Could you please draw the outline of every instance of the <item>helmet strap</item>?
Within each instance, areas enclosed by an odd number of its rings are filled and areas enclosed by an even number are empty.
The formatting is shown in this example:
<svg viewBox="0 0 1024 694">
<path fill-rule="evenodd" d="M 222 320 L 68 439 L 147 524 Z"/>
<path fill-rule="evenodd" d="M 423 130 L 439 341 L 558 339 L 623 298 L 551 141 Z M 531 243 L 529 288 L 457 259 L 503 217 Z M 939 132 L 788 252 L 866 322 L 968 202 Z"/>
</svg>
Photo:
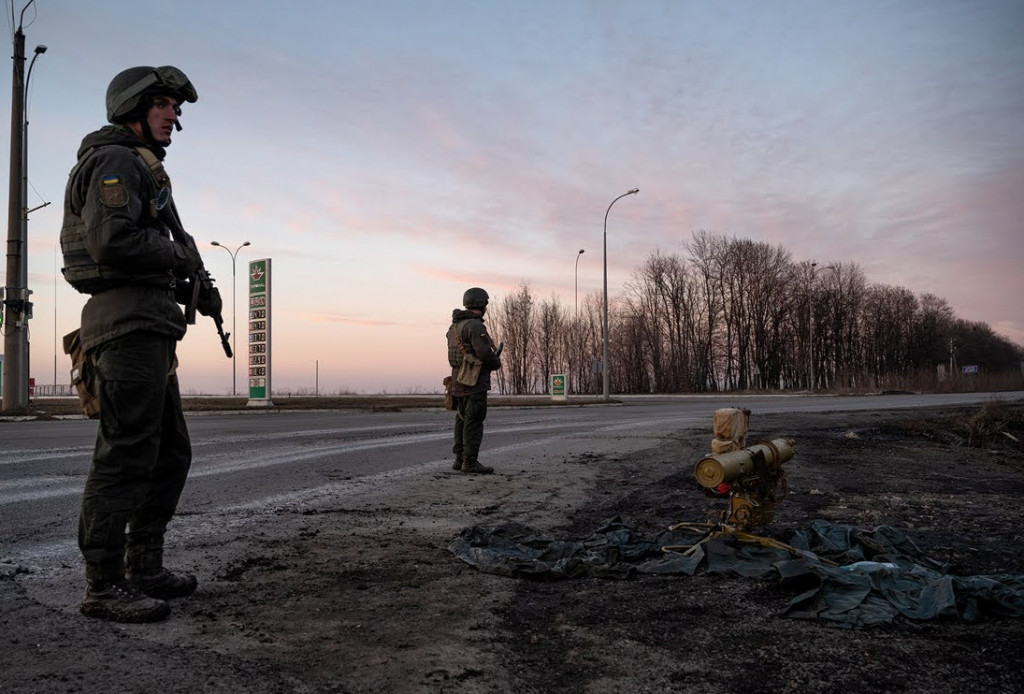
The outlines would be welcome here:
<svg viewBox="0 0 1024 694">
<path fill-rule="evenodd" d="M 148 143 L 162 147 L 166 147 L 169 143 L 163 143 L 155 140 L 154 136 L 148 123 L 148 117 L 143 117 L 140 122 L 143 133 L 144 140 Z"/>
<path fill-rule="evenodd" d="M 153 104 L 153 95 L 145 95 L 139 100 L 138 117 L 143 133 L 146 142 L 162 147 L 166 147 L 171 142 L 163 143 L 155 140 L 151 129 L 148 122 L 149 112 Z M 176 119 L 174 124 L 177 132 L 181 132 L 182 127 Z M 180 109 L 176 107 L 176 114 L 180 114 Z"/>
</svg>

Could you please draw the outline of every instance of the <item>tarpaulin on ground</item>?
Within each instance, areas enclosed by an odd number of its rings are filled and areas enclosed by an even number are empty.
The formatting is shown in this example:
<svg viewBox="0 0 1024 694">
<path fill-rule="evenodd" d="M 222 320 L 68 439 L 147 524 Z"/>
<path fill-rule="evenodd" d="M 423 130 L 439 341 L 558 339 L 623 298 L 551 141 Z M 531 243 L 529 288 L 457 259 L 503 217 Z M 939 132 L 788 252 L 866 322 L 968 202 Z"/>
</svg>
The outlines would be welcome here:
<svg viewBox="0 0 1024 694">
<path fill-rule="evenodd" d="M 625 579 L 640 573 L 693 575 L 702 569 L 710 573 L 773 580 L 797 594 L 783 612 L 792 618 L 823 619 L 842 626 L 856 627 L 891 622 L 898 616 L 921 620 L 945 617 L 973 621 L 988 615 L 1024 617 L 1024 575 L 955 576 L 945 573 L 940 565 L 926 557 L 907 535 L 887 525 L 869 531 L 816 519 L 786 540 L 787 547 L 766 546 L 729 535 L 696 536 L 692 529 L 672 530 L 647 538 L 615 518 L 582 539 L 558 539 L 513 522 L 467 528 L 449 542 L 448 549 L 460 559 L 482 571 L 509 577 L 547 580 L 568 579 L 584 576 Z"/>
</svg>

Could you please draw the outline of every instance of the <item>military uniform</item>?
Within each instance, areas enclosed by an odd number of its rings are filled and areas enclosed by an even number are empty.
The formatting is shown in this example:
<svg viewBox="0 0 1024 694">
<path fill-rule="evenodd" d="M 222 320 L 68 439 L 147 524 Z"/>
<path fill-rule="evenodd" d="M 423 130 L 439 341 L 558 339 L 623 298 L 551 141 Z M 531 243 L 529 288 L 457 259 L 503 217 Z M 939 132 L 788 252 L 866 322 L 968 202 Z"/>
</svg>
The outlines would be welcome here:
<svg viewBox="0 0 1024 694">
<path fill-rule="evenodd" d="M 158 197 L 157 183 L 133 148 L 147 145 L 122 125 L 108 126 L 85 137 L 78 155 L 86 158 L 68 181 L 63 239 L 79 235 L 90 257 L 101 260 L 95 291 L 82 309 L 80 339 L 95 368 L 95 392 L 100 404 L 100 420 L 96 448 L 82 503 L 79 537 L 88 579 L 114 580 L 125 575 L 125 556 L 135 566 L 160 568 L 164 528 L 174 513 L 190 465 L 191 450 L 174 369 L 176 344 L 187 331 L 183 312 L 175 297 L 175 269 L 184 274 L 190 269 L 186 251 L 151 214 L 150 203 Z M 65 264 L 70 273 L 78 265 Z"/>
<path fill-rule="evenodd" d="M 125 124 L 113 123 L 84 137 L 66 187 L 61 238 L 65 280 L 90 297 L 82 310 L 79 337 L 96 377 L 90 389 L 100 406 L 98 431 L 92 463 L 83 493 L 77 540 L 86 564 L 87 596 L 81 610 L 87 615 L 120 621 L 154 621 L 167 615 L 168 607 L 159 599 L 190 594 L 197 582 L 193 576 L 172 574 L 163 567 L 164 533 L 176 509 L 191 464 L 191 447 L 182 407 L 176 371 L 176 346 L 187 330 L 181 303 L 191 294 L 184 280 L 203 266 L 192 240 L 174 239 L 158 212 L 170 202 L 169 179 L 158 181 L 137 148 L 146 148 L 160 161 L 166 150 L 147 135 L 144 140 Z M 174 68 L 131 68 L 114 79 L 136 84 L 139 76 Z M 130 105 L 147 113 L 140 92 Z M 164 92 L 180 98 L 179 91 L 165 86 Z M 194 89 L 183 98 L 195 101 Z M 108 115 L 112 96 L 108 90 Z"/>
<path fill-rule="evenodd" d="M 487 394 L 491 387 L 490 373 L 502 367 L 498 351 L 487 331 L 482 315 L 479 311 L 455 309 L 452 314 L 452 323 L 447 333 L 448 357 L 452 372 L 452 393 L 456 408 L 453 450 L 455 457 L 454 468 L 466 472 L 493 472 L 492 468 L 482 466 L 478 461 L 479 451 L 483 440 L 484 422 L 487 412 Z M 479 377 L 475 385 L 466 385 L 458 382 L 457 375 L 467 352 L 482 361 Z M 464 299 L 469 305 L 474 302 L 469 289 Z M 483 302 L 478 308 L 486 306 L 486 292 L 479 301 Z"/>
</svg>

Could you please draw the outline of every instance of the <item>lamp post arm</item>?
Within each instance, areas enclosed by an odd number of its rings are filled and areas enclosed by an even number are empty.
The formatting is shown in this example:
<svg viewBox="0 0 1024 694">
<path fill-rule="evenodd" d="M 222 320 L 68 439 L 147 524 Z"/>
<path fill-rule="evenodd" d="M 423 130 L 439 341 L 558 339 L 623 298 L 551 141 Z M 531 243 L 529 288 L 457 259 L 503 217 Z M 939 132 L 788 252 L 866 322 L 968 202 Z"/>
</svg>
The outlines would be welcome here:
<svg viewBox="0 0 1024 694">
<path fill-rule="evenodd" d="M 237 378 L 236 357 L 237 349 L 236 308 L 237 304 L 236 299 L 236 261 L 237 255 L 242 248 L 250 245 L 250 241 L 245 241 L 233 250 L 216 241 L 212 241 L 211 245 L 222 248 L 229 253 L 231 258 L 232 276 L 232 328 L 231 332 L 232 346 L 232 395 L 237 395 Z"/>
<path fill-rule="evenodd" d="M 606 211 L 604 218 L 603 247 L 603 312 L 602 316 L 603 340 L 602 374 L 603 390 L 603 399 L 606 401 L 610 400 L 610 383 L 608 367 L 609 355 L 608 295 L 607 264 L 607 221 L 611 208 L 619 199 L 639 192 L 639 188 L 634 188 L 620 195 L 611 201 Z"/>
</svg>

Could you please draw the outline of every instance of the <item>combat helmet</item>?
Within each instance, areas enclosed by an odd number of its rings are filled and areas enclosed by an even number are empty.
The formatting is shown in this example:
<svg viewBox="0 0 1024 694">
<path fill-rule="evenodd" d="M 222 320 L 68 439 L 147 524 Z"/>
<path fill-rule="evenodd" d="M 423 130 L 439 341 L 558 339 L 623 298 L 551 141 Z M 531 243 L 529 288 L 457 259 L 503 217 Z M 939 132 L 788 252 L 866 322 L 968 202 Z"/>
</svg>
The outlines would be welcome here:
<svg viewBox="0 0 1024 694">
<path fill-rule="evenodd" d="M 467 289 L 463 296 L 463 304 L 466 309 L 480 309 L 487 306 L 489 299 L 487 292 L 483 289 L 478 287 Z"/>
<path fill-rule="evenodd" d="M 138 111 L 144 96 L 151 95 L 168 95 L 180 102 L 196 103 L 198 96 L 196 90 L 186 75 L 176 67 L 170 66 L 153 67 L 149 66 L 140 66 L 126 69 L 116 75 L 111 81 L 107 89 L 106 98 L 107 120 L 112 123 L 122 123 L 138 115 Z"/>
</svg>

